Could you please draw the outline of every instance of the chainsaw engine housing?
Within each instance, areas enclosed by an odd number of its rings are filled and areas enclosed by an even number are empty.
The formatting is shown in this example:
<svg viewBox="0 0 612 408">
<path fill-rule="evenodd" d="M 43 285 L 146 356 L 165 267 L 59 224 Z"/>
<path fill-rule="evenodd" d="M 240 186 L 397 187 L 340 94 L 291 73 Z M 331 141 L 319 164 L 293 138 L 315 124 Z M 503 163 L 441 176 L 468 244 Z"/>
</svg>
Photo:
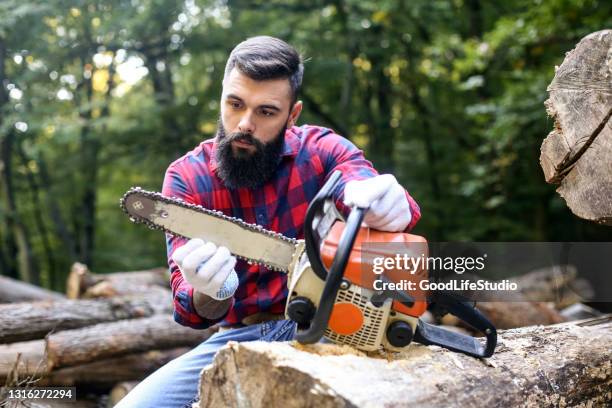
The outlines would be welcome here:
<svg viewBox="0 0 612 408">
<path fill-rule="evenodd" d="M 297 244 L 289 269 L 288 296 L 285 315 L 299 324 L 295 339 L 306 344 L 318 342 L 323 336 L 336 343 L 345 344 L 367 351 L 382 349 L 393 351 L 403 350 L 412 340 L 427 345 L 436 345 L 477 357 L 487 357 L 493 354 L 497 338 L 495 327 L 469 302 L 451 293 L 437 293 L 433 296 L 420 290 L 420 282 L 428 278 L 425 262 L 413 263 L 410 272 L 398 267 L 383 268 L 374 272 L 373 261 L 378 258 L 384 261 L 397 255 L 398 246 L 409 259 L 428 256 L 427 241 L 422 237 L 406 233 L 377 231 L 361 227 L 367 208 L 353 207 L 346 219 L 339 213 L 332 197 L 342 173 L 335 171 L 308 207 L 304 224 L 304 241 Z M 426 323 L 419 318 L 432 304 L 441 310 L 447 311 L 486 335 L 485 345 L 473 337 Z M 410 285 L 410 290 L 396 290 L 393 284 L 404 283 Z"/>
<path fill-rule="evenodd" d="M 410 234 L 388 233 L 361 228 L 358 233 L 347 264 L 344 270 L 343 280 L 337 293 L 324 337 L 336 343 L 350 345 L 362 350 L 370 351 L 382 348 L 398 352 L 409 344 L 417 327 L 418 317 L 424 313 L 427 306 L 425 300 L 416 300 L 410 306 L 402 303 L 389 297 L 375 304 L 371 301 L 377 293 L 373 288 L 373 283 L 377 276 L 372 272 L 371 261 L 375 256 L 384 256 L 384 254 L 369 252 L 364 247 L 367 242 L 391 242 L 417 246 L 420 252 L 427 246 L 424 238 Z M 319 307 L 319 300 L 325 283 L 314 271 L 303 248 L 292 268 L 289 278 L 289 296 L 286 309 L 286 316 L 300 323 L 305 323 L 314 315 L 314 311 Z M 323 263 L 327 268 L 331 267 L 345 224 L 341 221 L 336 221 L 321 246 L 320 251 Z M 427 272 L 423 270 L 413 275 L 415 282 L 425 276 Z"/>
</svg>

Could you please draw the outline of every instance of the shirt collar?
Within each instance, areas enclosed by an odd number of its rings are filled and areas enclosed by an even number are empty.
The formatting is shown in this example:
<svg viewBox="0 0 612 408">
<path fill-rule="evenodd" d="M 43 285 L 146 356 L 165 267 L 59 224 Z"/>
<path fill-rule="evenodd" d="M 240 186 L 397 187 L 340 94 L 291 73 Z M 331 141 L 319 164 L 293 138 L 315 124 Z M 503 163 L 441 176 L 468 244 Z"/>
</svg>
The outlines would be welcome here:
<svg viewBox="0 0 612 408">
<path fill-rule="evenodd" d="M 291 126 L 293 127 L 287 129 L 285 133 L 285 138 L 281 155 L 283 157 L 295 157 L 299 151 L 300 141 L 298 135 L 300 128 L 295 126 Z M 213 144 L 211 154 L 210 153 L 209 166 L 210 170 L 214 172 L 218 166 L 215 153 L 217 149 L 217 139 L 213 138 Z"/>
</svg>

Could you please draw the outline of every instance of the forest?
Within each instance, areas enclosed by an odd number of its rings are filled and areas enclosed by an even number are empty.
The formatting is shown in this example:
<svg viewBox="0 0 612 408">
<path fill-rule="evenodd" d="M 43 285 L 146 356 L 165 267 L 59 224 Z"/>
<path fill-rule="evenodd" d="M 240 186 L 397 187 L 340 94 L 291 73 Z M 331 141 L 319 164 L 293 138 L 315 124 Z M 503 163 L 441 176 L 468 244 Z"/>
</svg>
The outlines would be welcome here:
<svg viewBox="0 0 612 408">
<path fill-rule="evenodd" d="M 578 219 L 545 179 L 538 161 L 542 141 L 554 126 L 544 107 L 549 84 L 567 52 L 588 33 L 612 27 L 612 2 L 593 0 L 516 0 L 507 2 L 480 0 L 335 0 L 331 1 L 153 0 L 1 0 L 0 9 L 0 274 L 62 292 L 72 263 L 79 261 L 98 273 L 152 268 L 166 264 L 163 234 L 132 225 L 119 208 L 119 199 L 131 185 L 159 191 L 167 165 L 216 132 L 224 64 L 231 49 L 247 37 L 266 34 L 280 37 L 298 48 L 305 60 L 304 84 L 299 97 L 305 105 L 299 124 L 326 125 L 354 142 L 382 173 L 393 173 L 420 205 L 423 217 L 413 232 L 435 241 L 609 241 L 610 228 Z"/>
</svg>

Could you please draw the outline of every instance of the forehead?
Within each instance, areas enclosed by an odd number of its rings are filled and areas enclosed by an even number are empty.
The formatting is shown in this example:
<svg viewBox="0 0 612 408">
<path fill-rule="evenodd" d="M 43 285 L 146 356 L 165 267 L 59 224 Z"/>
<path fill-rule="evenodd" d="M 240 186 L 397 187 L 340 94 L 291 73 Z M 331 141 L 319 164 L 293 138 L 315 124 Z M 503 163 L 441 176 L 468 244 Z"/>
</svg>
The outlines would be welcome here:
<svg viewBox="0 0 612 408">
<path fill-rule="evenodd" d="M 223 83 L 223 98 L 230 94 L 240 97 L 248 104 L 258 105 L 273 102 L 282 106 L 291 102 L 291 88 L 288 79 L 275 79 L 259 81 L 254 80 L 245 75 L 237 69 L 233 68 L 229 75 L 225 79 Z"/>
</svg>

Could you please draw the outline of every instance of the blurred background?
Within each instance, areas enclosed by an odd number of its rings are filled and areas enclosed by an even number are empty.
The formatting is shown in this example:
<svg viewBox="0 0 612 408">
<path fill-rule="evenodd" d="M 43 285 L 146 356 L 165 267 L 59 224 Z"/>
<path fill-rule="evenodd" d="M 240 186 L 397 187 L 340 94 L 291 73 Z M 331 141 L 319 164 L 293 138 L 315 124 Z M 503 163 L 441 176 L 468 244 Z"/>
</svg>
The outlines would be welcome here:
<svg viewBox="0 0 612 408">
<path fill-rule="evenodd" d="M 583 221 L 573 215 L 551 185 L 546 184 L 538 161 L 541 142 L 554 125 L 545 111 L 546 88 L 565 55 L 587 33 L 612 27 L 612 2 L 592 0 L 522 0 L 505 2 L 478 0 L 317 1 L 91 0 L 0 0 L 0 264 L 1 274 L 62 291 L 72 263 L 79 260 L 97 272 L 143 269 L 166 264 L 163 233 L 132 225 L 118 207 L 119 199 L 131 185 L 159 191 L 167 164 L 214 134 L 219 113 L 220 86 L 226 59 L 233 46 L 250 36 L 266 34 L 280 37 L 295 46 L 306 59 L 303 92 L 304 112 L 299 122 L 329 126 L 362 148 L 381 172 L 393 172 L 421 205 L 423 217 L 414 232 L 433 241 L 610 241 L 610 228 Z"/>
</svg>

